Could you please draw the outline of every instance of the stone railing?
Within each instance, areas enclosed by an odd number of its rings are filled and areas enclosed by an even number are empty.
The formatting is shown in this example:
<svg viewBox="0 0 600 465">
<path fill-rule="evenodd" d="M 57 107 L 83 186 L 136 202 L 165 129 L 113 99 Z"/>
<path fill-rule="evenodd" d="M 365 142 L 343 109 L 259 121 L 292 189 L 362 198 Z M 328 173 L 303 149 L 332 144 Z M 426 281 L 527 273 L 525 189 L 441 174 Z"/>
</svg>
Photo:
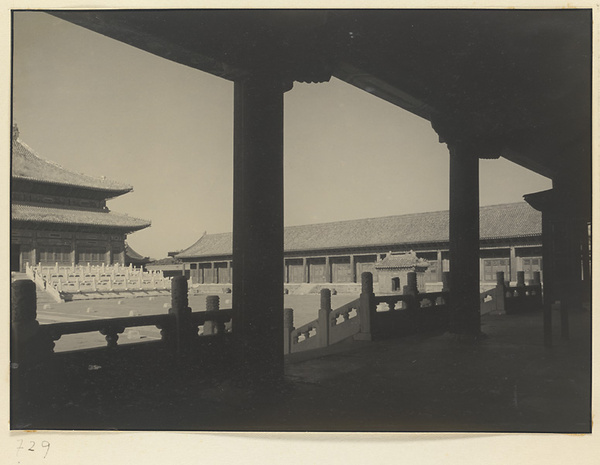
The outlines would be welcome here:
<svg viewBox="0 0 600 465">
<path fill-rule="evenodd" d="M 172 304 L 167 314 L 90 320 L 48 324 L 41 324 L 37 321 L 36 298 L 36 284 L 29 280 L 14 281 L 11 288 L 11 388 L 17 397 L 28 405 L 31 399 L 45 403 L 49 396 L 61 395 L 62 391 L 79 392 L 94 383 L 109 389 L 116 383 L 120 383 L 127 389 L 128 383 L 139 385 L 143 382 L 155 382 L 163 377 L 171 379 L 176 371 L 179 377 L 186 370 L 219 369 L 232 363 L 233 357 L 231 332 L 229 328 L 232 318 L 232 309 L 219 310 L 218 296 L 208 296 L 207 301 L 207 311 L 193 313 L 188 306 L 187 281 L 183 276 L 172 279 Z M 66 335 L 89 333 L 103 334 L 107 344 L 103 347 L 54 351 L 55 341 Z M 119 337 L 126 329 L 153 325 L 160 329 L 161 340 L 119 344 Z M 183 372 L 179 372 L 177 367 L 182 367 Z"/>
<path fill-rule="evenodd" d="M 420 294 L 416 288 L 416 273 L 409 273 L 408 294 L 377 296 L 373 293 L 372 273 L 366 272 L 362 274 L 361 291 L 359 298 L 335 310 L 331 310 L 331 294 L 329 289 L 321 289 L 321 305 L 318 318 L 298 328 L 293 327 L 293 309 L 284 309 L 284 354 L 289 354 L 326 347 L 349 338 L 361 340 L 370 340 L 407 335 L 422 332 L 444 329 L 448 323 L 448 291 Z"/>
<path fill-rule="evenodd" d="M 356 338 L 370 340 L 404 336 L 431 331 L 445 330 L 448 326 L 449 316 L 449 309 L 448 305 L 449 293 L 446 287 L 443 291 L 423 294 L 418 292 L 416 273 L 412 272 L 407 275 L 408 280 L 405 293 L 400 295 L 375 296 L 372 290 L 372 277 L 369 272 L 362 275 L 363 287 L 360 312 L 361 318 L 361 333 Z M 443 282 L 447 284 L 447 274 Z"/>
<path fill-rule="evenodd" d="M 288 308 L 284 309 L 284 353 L 286 354 L 326 347 L 353 336 L 359 332 L 358 313 L 359 299 L 354 300 L 335 310 L 331 310 L 331 291 L 327 289 L 321 289 L 321 307 L 318 313 L 318 318 L 298 328 L 293 327 L 293 309 Z"/>
<path fill-rule="evenodd" d="M 541 309 L 543 305 L 543 299 L 541 281 L 539 272 L 534 272 L 534 278 L 529 285 L 525 285 L 524 272 L 517 272 L 517 285 L 513 287 L 511 286 L 505 286 L 505 291 L 504 295 L 505 299 L 504 307 L 507 314 L 512 314 Z"/>
<path fill-rule="evenodd" d="M 63 302 L 63 299 L 58 290 L 53 287 L 54 286 L 49 286 L 47 282 L 40 273 L 39 273 L 33 268 L 26 264 L 26 274 L 39 288 L 45 290 L 57 303 Z"/>
<path fill-rule="evenodd" d="M 517 273 L 517 282 L 516 286 L 512 286 L 504 280 L 504 272 L 497 272 L 497 278 L 496 287 L 484 292 L 480 294 L 481 313 L 509 314 L 513 314 L 540 309 L 542 306 L 542 289 L 540 272 L 534 272 L 534 278 L 529 285 L 525 285 L 524 272 L 521 271 Z"/>
<path fill-rule="evenodd" d="M 117 293 L 141 291 L 162 291 L 169 290 L 171 286 L 170 278 L 165 278 L 161 272 L 147 272 L 132 266 L 124 267 L 117 264 L 113 266 L 85 266 L 73 265 L 69 267 L 61 267 L 57 264 L 53 267 L 43 267 L 39 264 L 33 267 L 26 263 L 26 274 L 42 288 L 51 293 L 56 294 L 59 300 L 71 300 L 74 295 L 85 294 Z"/>
</svg>

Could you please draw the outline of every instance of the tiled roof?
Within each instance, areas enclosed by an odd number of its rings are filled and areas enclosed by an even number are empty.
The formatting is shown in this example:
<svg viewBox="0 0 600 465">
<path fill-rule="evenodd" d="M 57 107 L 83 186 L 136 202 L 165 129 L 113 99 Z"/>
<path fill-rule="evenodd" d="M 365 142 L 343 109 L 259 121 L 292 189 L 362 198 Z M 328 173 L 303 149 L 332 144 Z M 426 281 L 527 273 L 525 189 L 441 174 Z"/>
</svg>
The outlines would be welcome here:
<svg viewBox="0 0 600 465">
<path fill-rule="evenodd" d="M 181 260 L 179 260 L 173 257 L 168 257 L 162 259 L 151 261 L 148 265 L 152 266 L 167 265 L 181 265 Z"/>
<path fill-rule="evenodd" d="M 449 211 L 444 211 L 432 212 L 308 225 L 286 227 L 284 234 L 284 248 L 286 252 L 313 250 L 322 250 L 403 244 L 436 243 L 448 242 Z M 541 236 L 541 214 L 524 202 L 480 207 L 480 238 L 484 240 L 516 237 Z M 180 258 L 226 255 L 232 255 L 232 233 L 206 234 L 190 247 L 176 256 Z"/>
<path fill-rule="evenodd" d="M 142 262 L 147 262 L 151 261 L 149 257 L 145 257 L 141 255 L 133 249 L 131 247 L 126 241 L 124 245 L 125 247 L 125 253 L 126 257 L 131 261 L 138 262 L 144 261 Z"/>
<path fill-rule="evenodd" d="M 123 194 L 132 190 L 131 186 L 102 178 L 96 178 L 81 174 L 75 173 L 65 169 L 59 165 L 41 158 L 29 147 L 19 139 L 13 139 L 12 144 L 12 178 L 62 185 L 75 186 L 84 188 L 104 191 L 112 193 Z"/>
<path fill-rule="evenodd" d="M 99 226 L 115 228 L 132 232 L 138 230 L 148 227 L 151 223 L 149 221 L 132 217 L 122 214 L 110 212 L 55 208 L 35 206 L 13 202 L 11 205 L 11 214 L 12 221 L 37 222 L 44 223 L 95 226 Z"/>
</svg>

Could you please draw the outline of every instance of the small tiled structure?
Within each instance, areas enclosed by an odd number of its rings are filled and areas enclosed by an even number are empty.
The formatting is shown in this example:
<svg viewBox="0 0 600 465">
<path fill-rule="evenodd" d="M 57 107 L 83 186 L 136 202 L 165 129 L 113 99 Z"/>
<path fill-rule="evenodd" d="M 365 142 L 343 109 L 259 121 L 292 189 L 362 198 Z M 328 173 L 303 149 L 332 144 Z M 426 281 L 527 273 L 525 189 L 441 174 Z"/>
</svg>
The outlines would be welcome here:
<svg viewBox="0 0 600 465">
<path fill-rule="evenodd" d="M 74 264 L 109 265 L 113 264 L 126 265 L 133 263 L 138 265 L 147 260 L 126 245 L 125 241 L 127 234 L 151 226 L 149 221 L 110 211 L 106 205 L 106 200 L 130 192 L 133 187 L 103 178 L 96 178 L 69 171 L 56 164 L 41 158 L 19 138 L 18 128 L 13 125 L 12 138 L 11 232 L 10 271 L 24 271 L 26 264 L 48 266 L 70 266 Z"/>
<path fill-rule="evenodd" d="M 379 288 L 379 293 L 404 293 L 404 288 L 408 283 L 407 273 L 415 271 L 417 280 L 417 290 L 420 292 L 425 292 L 425 273 L 430 264 L 427 260 L 417 257 L 415 252 L 411 251 L 407 253 L 394 253 L 390 252 L 380 261 L 375 264 L 375 268 L 378 276 Z"/>
</svg>

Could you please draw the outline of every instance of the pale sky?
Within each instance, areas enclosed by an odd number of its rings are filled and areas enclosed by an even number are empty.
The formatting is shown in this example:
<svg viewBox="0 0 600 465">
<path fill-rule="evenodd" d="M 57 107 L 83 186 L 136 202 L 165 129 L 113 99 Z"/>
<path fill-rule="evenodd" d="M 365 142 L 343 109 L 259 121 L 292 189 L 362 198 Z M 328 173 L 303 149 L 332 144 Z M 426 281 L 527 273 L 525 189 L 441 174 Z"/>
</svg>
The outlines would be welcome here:
<svg viewBox="0 0 600 465">
<path fill-rule="evenodd" d="M 187 248 L 203 234 L 232 231 L 233 83 L 183 65 L 179 65 L 40 12 L 17 12 L 14 21 L 13 121 L 18 124 L 22 140 L 41 156 L 73 171 L 132 184 L 135 191 L 108 202 L 110 210 L 153 221 L 150 228 L 129 235 L 128 242 L 141 255 L 162 258 L 170 251 Z M 334 78 L 327 84 L 297 84 L 285 96 L 285 225 L 294 225 L 448 209 L 448 152 L 427 121 Z M 480 204 L 487 205 L 521 201 L 524 194 L 552 188 L 550 180 L 503 159 L 480 161 Z"/>
</svg>

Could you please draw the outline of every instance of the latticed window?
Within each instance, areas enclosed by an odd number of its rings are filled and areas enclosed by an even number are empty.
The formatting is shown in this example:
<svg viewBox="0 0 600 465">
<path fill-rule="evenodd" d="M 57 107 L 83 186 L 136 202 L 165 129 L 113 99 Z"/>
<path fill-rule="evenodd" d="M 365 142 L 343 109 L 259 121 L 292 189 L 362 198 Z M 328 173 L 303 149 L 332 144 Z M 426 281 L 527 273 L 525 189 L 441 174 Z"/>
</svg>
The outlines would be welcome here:
<svg viewBox="0 0 600 465">
<path fill-rule="evenodd" d="M 83 248 L 78 251 L 78 264 L 84 264 L 88 263 L 93 264 L 99 264 L 105 262 L 105 256 L 106 250 L 99 248 Z"/>
<path fill-rule="evenodd" d="M 541 257 L 533 257 L 529 258 L 524 258 L 522 259 L 524 275 L 526 281 L 533 279 L 533 272 L 542 270 L 542 261 Z"/>
<path fill-rule="evenodd" d="M 496 258 L 494 259 L 484 259 L 483 262 L 484 275 L 483 278 L 484 281 L 496 281 L 496 272 L 504 272 L 505 280 L 510 280 L 510 258 Z"/>
<path fill-rule="evenodd" d="M 71 251 L 70 247 L 66 246 L 46 246 L 38 248 L 38 261 L 44 263 L 57 263 L 55 262 L 64 263 L 70 263 L 71 259 Z"/>
</svg>

